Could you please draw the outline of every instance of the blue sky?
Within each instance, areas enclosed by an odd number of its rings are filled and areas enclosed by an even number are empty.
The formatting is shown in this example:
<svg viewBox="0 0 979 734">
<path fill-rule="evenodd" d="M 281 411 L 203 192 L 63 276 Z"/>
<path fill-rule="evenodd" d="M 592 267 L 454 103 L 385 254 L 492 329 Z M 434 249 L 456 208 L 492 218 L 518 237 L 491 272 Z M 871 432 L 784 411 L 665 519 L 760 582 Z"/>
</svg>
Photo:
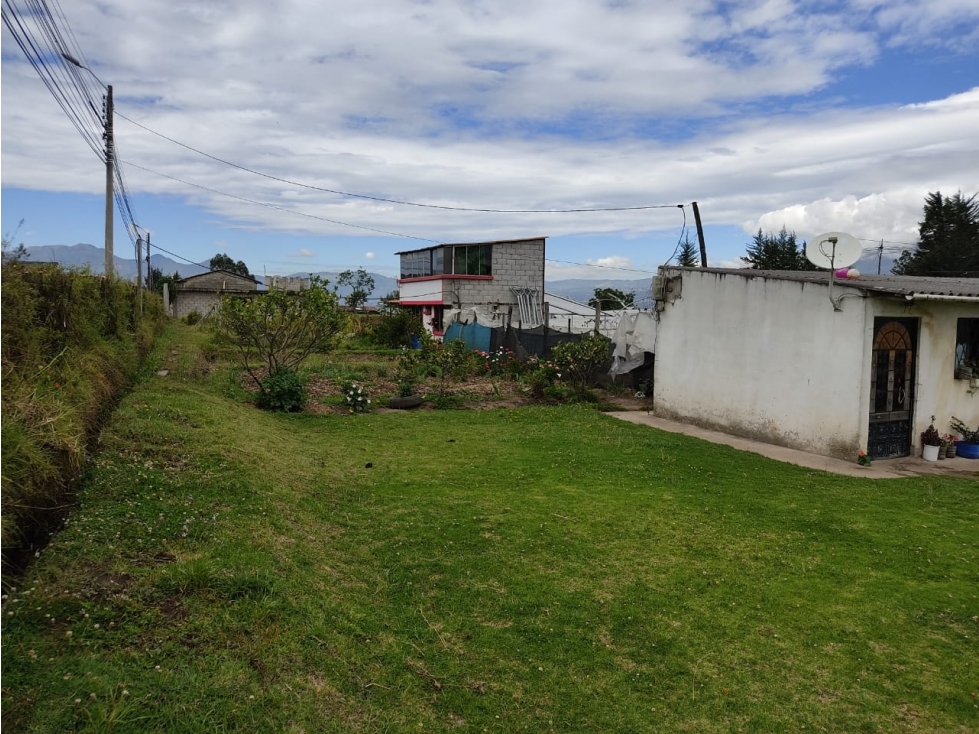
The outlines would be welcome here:
<svg viewBox="0 0 979 734">
<path fill-rule="evenodd" d="M 117 112 L 169 138 L 240 166 L 311 186 L 404 201 L 476 209 L 564 209 L 700 203 L 710 264 L 735 266 L 753 232 L 787 227 L 803 238 L 836 229 L 898 251 L 914 240 L 924 198 L 929 191 L 979 191 L 979 5 L 974 0 L 814 2 L 517 2 L 331 2 L 238 0 L 234 2 L 78 0 L 63 7 L 83 62 L 114 87 Z M 549 277 L 645 277 L 673 254 L 684 220 L 680 208 L 568 214 L 507 214 L 412 207 L 334 194 L 256 176 L 205 157 L 116 117 L 116 140 L 136 219 L 159 247 L 197 262 L 223 251 L 262 274 L 357 268 L 396 275 L 397 251 L 427 244 L 547 235 Z M 104 169 L 4 29 L 2 73 L 2 230 L 29 245 L 103 243 Z M 115 254 L 126 255 L 133 249 L 121 220 L 116 221 Z"/>
</svg>

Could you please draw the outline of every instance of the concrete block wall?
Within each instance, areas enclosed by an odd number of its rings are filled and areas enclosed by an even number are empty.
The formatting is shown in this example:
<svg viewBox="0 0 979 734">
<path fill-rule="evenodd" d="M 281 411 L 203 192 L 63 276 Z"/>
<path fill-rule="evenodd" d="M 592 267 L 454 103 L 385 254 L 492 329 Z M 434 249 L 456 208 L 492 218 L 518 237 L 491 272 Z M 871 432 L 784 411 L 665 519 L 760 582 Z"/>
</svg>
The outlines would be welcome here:
<svg viewBox="0 0 979 734">
<path fill-rule="evenodd" d="M 179 319 L 195 311 L 203 317 L 216 313 L 220 303 L 220 297 L 217 292 L 197 291 L 178 291 L 172 296 L 173 304 L 173 317 Z"/>
<path fill-rule="evenodd" d="M 534 239 L 515 242 L 493 243 L 492 248 L 492 280 L 468 279 L 452 279 L 447 282 L 448 287 L 453 290 L 464 308 L 475 305 L 496 304 L 517 304 L 511 288 L 535 288 L 543 294 L 545 239 Z M 446 298 L 446 304 L 455 300 Z"/>
</svg>

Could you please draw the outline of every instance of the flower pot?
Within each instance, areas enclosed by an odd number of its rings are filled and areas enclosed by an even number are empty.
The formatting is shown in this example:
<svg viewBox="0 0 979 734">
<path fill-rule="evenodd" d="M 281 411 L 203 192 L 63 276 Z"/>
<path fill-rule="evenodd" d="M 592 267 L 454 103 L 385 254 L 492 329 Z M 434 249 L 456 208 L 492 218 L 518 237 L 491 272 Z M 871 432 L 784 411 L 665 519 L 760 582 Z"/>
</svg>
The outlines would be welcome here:
<svg viewBox="0 0 979 734">
<path fill-rule="evenodd" d="M 937 461 L 940 446 L 924 445 L 922 451 L 922 458 L 927 461 Z"/>
<path fill-rule="evenodd" d="M 423 401 L 423 395 L 411 395 L 409 396 L 397 396 L 391 397 L 388 401 L 388 407 L 395 409 L 409 409 L 419 406 Z"/>
<path fill-rule="evenodd" d="M 956 449 L 956 442 L 952 441 L 947 445 L 946 452 L 946 458 L 954 458 L 957 452 Z"/>
<path fill-rule="evenodd" d="M 957 456 L 962 458 L 975 459 L 979 459 L 979 443 L 971 443 L 959 440 L 956 444 Z"/>
</svg>

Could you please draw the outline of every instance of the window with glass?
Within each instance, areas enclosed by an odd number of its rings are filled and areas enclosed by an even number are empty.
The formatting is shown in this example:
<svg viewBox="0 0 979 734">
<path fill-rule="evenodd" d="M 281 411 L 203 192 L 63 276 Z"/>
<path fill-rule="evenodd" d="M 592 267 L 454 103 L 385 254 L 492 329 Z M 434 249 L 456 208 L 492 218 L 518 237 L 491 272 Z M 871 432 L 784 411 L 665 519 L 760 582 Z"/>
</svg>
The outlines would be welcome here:
<svg viewBox="0 0 979 734">
<path fill-rule="evenodd" d="M 442 270 L 442 248 L 401 253 L 401 278 L 423 277 L 440 274 Z"/>
<path fill-rule="evenodd" d="M 492 274 L 492 264 L 491 259 L 492 249 L 491 245 L 467 245 L 453 247 L 453 274 L 460 275 L 475 275 L 488 276 Z"/>
<path fill-rule="evenodd" d="M 974 377 L 979 377 L 979 318 L 958 318 L 957 325 L 955 355 L 955 378 L 960 379 L 970 379 Z"/>
</svg>

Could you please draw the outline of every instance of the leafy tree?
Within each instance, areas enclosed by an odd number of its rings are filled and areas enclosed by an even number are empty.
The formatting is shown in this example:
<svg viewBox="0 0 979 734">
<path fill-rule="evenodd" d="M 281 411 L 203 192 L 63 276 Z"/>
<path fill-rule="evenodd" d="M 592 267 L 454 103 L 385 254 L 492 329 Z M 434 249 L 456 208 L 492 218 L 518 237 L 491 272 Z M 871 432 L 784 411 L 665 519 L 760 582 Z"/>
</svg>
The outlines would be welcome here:
<svg viewBox="0 0 979 734">
<path fill-rule="evenodd" d="M 248 298 L 225 296 L 221 303 L 220 320 L 221 328 L 237 349 L 243 367 L 260 387 L 263 402 L 268 398 L 271 384 L 266 378 L 276 376 L 282 371 L 294 371 L 310 354 L 330 351 L 346 323 L 346 316 L 339 307 L 337 295 L 322 278 L 313 276 L 307 289 L 294 293 L 273 289 Z M 266 371 L 265 378 L 260 378 L 259 371 L 264 366 Z"/>
<path fill-rule="evenodd" d="M 246 264 L 240 260 L 236 262 L 226 254 L 220 253 L 212 257 L 209 263 L 210 270 L 219 270 L 234 273 L 245 276 L 251 275 Z"/>
<path fill-rule="evenodd" d="M 400 294 L 398 290 L 395 290 L 382 297 L 379 302 L 379 305 L 382 311 L 391 314 L 396 313 L 401 307 L 399 302 L 400 300 Z"/>
<path fill-rule="evenodd" d="M 355 310 L 365 304 L 375 285 L 373 277 L 363 268 L 359 268 L 356 272 L 345 270 L 338 275 L 337 285 L 341 287 L 350 287 L 351 291 L 346 297 L 346 305 Z"/>
<path fill-rule="evenodd" d="M 171 296 L 174 290 L 174 283 L 180 278 L 178 270 L 169 275 L 164 274 L 159 268 L 153 267 L 151 276 L 149 275 L 146 276 L 146 286 L 149 288 L 152 283 L 152 290 L 157 293 L 162 295 L 164 283 L 168 283 Z"/>
<path fill-rule="evenodd" d="M 752 269 L 810 271 L 818 269 L 807 260 L 805 253 L 806 244 L 803 240 L 801 247 L 797 244 L 795 232 L 788 232 L 784 225 L 778 234 L 764 233 L 760 228 L 747 248 L 747 255 L 740 259 L 749 264 Z"/>
<path fill-rule="evenodd" d="M 689 234 L 687 234 L 684 240 L 681 244 L 677 260 L 678 266 L 689 267 L 696 267 L 700 265 L 699 258 L 699 252 L 698 248 L 689 238 Z"/>
<path fill-rule="evenodd" d="M 919 224 L 919 241 L 914 251 L 905 250 L 892 269 L 893 274 L 904 275 L 962 277 L 972 277 L 979 274 L 979 193 L 965 199 L 960 192 L 950 197 L 943 197 L 939 191 L 927 195 L 924 207 L 924 219 Z"/>
<path fill-rule="evenodd" d="M 618 289 L 612 288 L 595 288 L 593 297 L 589 299 L 588 305 L 594 308 L 597 307 L 604 311 L 625 309 L 634 306 L 635 292 L 626 293 Z"/>
</svg>

